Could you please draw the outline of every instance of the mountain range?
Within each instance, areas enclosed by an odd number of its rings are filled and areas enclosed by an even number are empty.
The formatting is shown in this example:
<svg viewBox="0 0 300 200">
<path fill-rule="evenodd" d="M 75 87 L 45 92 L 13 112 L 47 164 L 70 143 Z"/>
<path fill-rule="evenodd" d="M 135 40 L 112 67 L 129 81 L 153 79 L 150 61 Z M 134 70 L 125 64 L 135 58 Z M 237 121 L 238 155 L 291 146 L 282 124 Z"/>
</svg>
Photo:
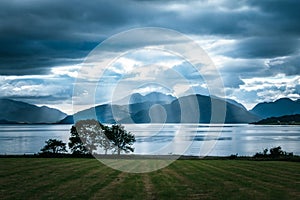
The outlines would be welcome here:
<svg viewBox="0 0 300 200">
<path fill-rule="evenodd" d="M 176 100 L 176 97 L 158 92 L 152 92 L 145 95 L 143 95 L 139 93 L 135 93 L 131 95 L 129 95 L 113 103 L 119 105 L 125 105 L 132 104 L 149 102 L 156 103 L 165 104 L 170 103 L 175 100 Z"/>
<path fill-rule="evenodd" d="M 38 107 L 38 106 L 19 101 L 17 101 L 9 99 L 0 99 L 0 123 L 4 124 L 15 123 L 27 123 L 31 124 L 44 123 L 55 123 L 65 118 L 66 114 L 56 109 L 47 107 L 46 106 Z"/>
<path fill-rule="evenodd" d="M 300 101 L 293 101 L 286 98 L 278 100 L 274 102 L 257 104 L 253 109 L 249 111 L 241 104 L 233 100 L 201 95 L 191 95 L 177 98 L 170 95 L 163 94 L 158 92 L 153 92 L 146 95 L 135 93 L 120 100 L 116 101 L 114 105 L 108 104 L 99 105 L 68 116 L 64 113 L 58 110 L 44 106 L 40 107 L 23 102 L 6 99 L 0 99 L 0 123 L 4 124 L 15 123 L 49 123 L 72 124 L 77 120 L 94 118 L 96 117 L 101 123 L 224 123 L 249 123 L 258 121 L 267 117 L 273 117 L 294 114 L 300 114 Z M 222 107 L 226 109 L 224 118 L 218 113 Z M 216 114 L 212 116 L 212 104 Z"/>
<path fill-rule="evenodd" d="M 262 118 L 277 117 L 285 115 L 289 115 L 300 114 L 300 100 L 298 100 L 294 101 L 288 98 L 282 98 L 272 102 L 266 102 L 257 104 L 250 112 L 261 117 Z"/>
</svg>

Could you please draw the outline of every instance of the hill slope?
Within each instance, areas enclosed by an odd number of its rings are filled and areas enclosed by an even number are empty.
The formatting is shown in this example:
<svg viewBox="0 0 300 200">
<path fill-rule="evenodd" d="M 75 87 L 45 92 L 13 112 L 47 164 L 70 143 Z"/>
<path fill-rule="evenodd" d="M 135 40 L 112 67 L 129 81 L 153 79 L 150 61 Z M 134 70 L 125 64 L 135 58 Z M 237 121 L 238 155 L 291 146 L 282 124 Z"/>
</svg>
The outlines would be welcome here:
<svg viewBox="0 0 300 200">
<path fill-rule="evenodd" d="M 170 103 L 166 103 L 159 101 L 149 101 L 119 106 L 121 105 L 115 105 L 105 104 L 81 111 L 75 114 L 75 121 L 82 119 L 88 119 L 95 118 L 95 113 L 98 120 L 103 123 L 211 123 L 248 123 L 258 121 L 260 118 L 249 112 L 242 106 L 236 102 L 232 103 L 227 100 L 219 98 L 212 98 L 208 96 L 198 95 L 191 95 L 176 99 Z M 213 105 L 216 113 L 214 121 L 211 121 L 212 114 L 211 109 L 212 101 L 214 101 Z M 60 123 L 68 123 L 73 122 L 72 116 L 68 116 Z M 222 117 L 222 113 L 218 113 L 221 107 L 226 107 L 225 120 Z"/>
<path fill-rule="evenodd" d="M 222 123 L 247 123 L 256 121 L 260 118 L 250 113 L 242 107 L 228 102 L 219 98 L 211 98 L 207 96 L 199 95 L 191 95 L 189 96 L 182 97 L 174 101 L 170 104 L 163 105 L 142 110 L 131 116 L 135 123 L 148 123 L 154 120 L 157 123 L 161 123 L 165 122 L 170 123 Z M 215 106 L 216 112 L 219 112 L 220 108 L 226 106 L 226 111 L 225 120 L 224 122 L 220 114 L 216 113 L 216 117 L 214 121 L 211 121 L 212 114 L 211 109 L 212 101 L 214 101 L 213 105 Z M 162 117 L 161 115 L 166 115 Z"/>
<path fill-rule="evenodd" d="M 57 122 L 62 119 L 66 116 L 66 114 L 56 109 L 51 108 L 44 106 L 40 107 L 30 104 L 24 102 L 7 99 L 0 99 L 0 122 L 4 123 L 8 122 L 21 123 L 53 123 Z"/>
<path fill-rule="evenodd" d="M 294 101 L 288 98 L 281 98 L 283 99 L 279 99 L 273 102 L 266 102 L 257 104 L 250 112 L 259 116 L 262 118 L 275 117 L 277 117 L 285 115 L 289 115 L 300 114 L 300 101 Z"/>
</svg>

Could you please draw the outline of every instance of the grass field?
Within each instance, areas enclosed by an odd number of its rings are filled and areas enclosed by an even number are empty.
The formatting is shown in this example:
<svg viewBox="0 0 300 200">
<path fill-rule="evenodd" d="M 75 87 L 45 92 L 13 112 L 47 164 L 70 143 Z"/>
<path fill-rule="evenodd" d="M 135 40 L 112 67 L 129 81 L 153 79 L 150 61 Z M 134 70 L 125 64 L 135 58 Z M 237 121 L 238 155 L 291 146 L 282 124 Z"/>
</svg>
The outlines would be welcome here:
<svg viewBox="0 0 300 200">
<path fill-rule="evenodd" d="M 165 168 L 151 173 L 138 174 L 126 173 L 114 170 L 105 166 L 95 159 L 71 158 L 0 158 L 0 199 L 300 199 L 300 162 L 268 161 L 224 160 L 178 160 Z"/>
</svg>

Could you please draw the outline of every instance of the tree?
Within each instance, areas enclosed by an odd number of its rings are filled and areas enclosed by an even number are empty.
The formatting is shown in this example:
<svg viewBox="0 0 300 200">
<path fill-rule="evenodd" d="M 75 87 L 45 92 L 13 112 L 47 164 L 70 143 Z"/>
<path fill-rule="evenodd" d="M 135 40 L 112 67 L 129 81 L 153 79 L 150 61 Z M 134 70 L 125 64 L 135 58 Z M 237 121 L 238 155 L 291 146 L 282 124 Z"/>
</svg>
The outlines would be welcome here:
<svg viewBox="0 0 300 200">
<path fill-rule="evenodd" d="M 119 156 L 122 150 L 123 151 L 126 153 L 133 152 L 134 150 L 135 149 L 131 147 L 135 141 L 135 136 L 125 130 L 124 131 L 124 127 L 120 125 L 112 125 L 112 127 L 107 129 L 105 132 L 106 137 L 111 141 L 114 146 L 116 152 L 117 152 Z"/>
<path fill-rule="evenodd" d="M 88 154 L 90 149 L 92 153 L 93 150 L 97 150 L 97 147 L 103 148 L 105 152 L 107 155 L 107 151 L 111 149 L 111 143 L 106 137 L 104 133 L 108 128 L 108 126 L 105 126 L 95 120 L 79 120 L 71 129 L 71 137 L 69 138 L 70 142 L 68 144 L 69 148 L 70 148 L 72 153 L 75 154 Z M 77 129 L 79 130 L 80 134 L 78 133 Z"/>
<path fill-rule="evenodd" d="M 110 131 L 110 128 L 109 127 L 104 125 L 100 123 L 100 125 L 102 132 L 101 137 L 98 137 L 99 146 L 105 151 L 105 156 L 107 153 L 107 151 L 113 149 L 112 141 L 108 138 L 106 134 Z"/>
<path fill-rule="evenodd" d="M 273 157 L 279 157 L 287 153 L 285 152 L 283 152 L 280 146 L 272 148 L 270 150 L 270 155 Z"/>
<path fill-rule="evenodd" d="M 81 120 L 77 122 L 76 121 L 75 128 L 76 132 L 78 135 L 81 142 L 77 142 L 77 144 L 83 143 L 85 149 L 89 151 L 90 153 L 94 153 L 99 145 L 99 139 L 103 133 L 99 122 L 95 120 L 91 119 L 87 119 L 89 120 Z M 74 134 L 75 132 L 73 128 Z M 78 140 L 78 138 L 75 139 Z"/>
<path fill-rule="evenodd" d="M 268 151 L 267 147 L 266 149 L 263 150 L 263 155 L 266 156 Z"/>
<path fill-rule="evenodd" d="M 97 151 L 98 147 L 104 149 L 106 155 L 108 150 L 112 149 L 112 144 L 110 140 L 106 137 L 105 132 L 110 129 L 109 128 L 109 127 L 104 125 L 97 121 L 93 119 L 90 119 L 86 120 L 81 120 L 75 123 L 75 131 L 73 128 L 73 132 L 78 135 L 76 140 L 78 145 L 80 145 L 92 153 L 95 151 Z"/>
<path fill-rule="evenodd" d="M 69 139 L 70 143 L 69 141 L 68 145 L 70 149 L 73 154 L 88 154 L 89 152 L 88 150 L 84 145 L 82 141 L 79 136 L 79 135 L 75 126 L 72 126 L 71 129 L 71 137 Z"/>
<path fill-rule="evenodd" d="M 51 153 L 55 154 L 60 153 L 67 152 L 66 147 L 66 143 L 65 143 L 60 140 L 54 139 L 50 139 L 44 142 L 47 144 L 40 150 L 44 153 Z"/>
<path fill-rule="evenodd" d="M 101 124 L 96 120 L 91 119 L 87 120 L 81 120 L 77 122 L 71 129 L 71 137 L 69 138 L 70 142 L 68 144 L 73 154 L 80 154 L 89 152 L 92 153 L 98 150 L 98 148 L 102 148 L 107 155 L 108 150 L 113 150 L 119 154 L 123 151 L 127 153 L 135 151 L 131 146 L 135 141 L 135 137 L 131 134 L 126 131 L 123 126 L 119 125 L 112 125 L 111 127 Z"/>
</svg>

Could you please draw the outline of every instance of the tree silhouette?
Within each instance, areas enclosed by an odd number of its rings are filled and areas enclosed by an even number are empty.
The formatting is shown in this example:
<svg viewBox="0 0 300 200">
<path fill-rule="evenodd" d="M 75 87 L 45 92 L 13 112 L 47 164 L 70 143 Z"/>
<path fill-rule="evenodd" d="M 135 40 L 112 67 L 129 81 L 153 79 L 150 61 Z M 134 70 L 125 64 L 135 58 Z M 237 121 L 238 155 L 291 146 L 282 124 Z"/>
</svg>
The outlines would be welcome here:
<svg viewBox="0 0 300 200">
<path fill-rule="evenodd" d="M 112 125 L 112 127 L 107 129 L 105 132 L 106 137 L 111 141 L 113 145 L 116 152 L 117 152 L 119 156 L 122 150 L 123 151 L 126 153 L 133 152 L 134 150 L 135 149 L 131 147 L 135 141 L 135 136 L 125 130 L 124 131 L 124 127 L 120 125 Z"/>
<path fill-rule="evenodd" d="M 107 137 L 107 133 L 110 131 L 110 127 L 104 125 L 100 123 L 100 126 L 102 130 L 102 133 L 100 137 L 98 137 L 99 146 L 105 151 L 105 156 L 107 153 L 107 151 L 113 149 L 112 141 Z"/>
<path fill-rule="evenodd" d="M 270 155 L 273 157 L 279 157 L 287 153 L 281 150 L 283 149 L 279 146 L 277 147 L 271 148 L 270 151 Z"/>
<path fill-rule="evenodd" d="M 89 120 L 81 120 L 75 123 L 75 129 L 78 135 L 81 142 L 84 146 L 90 153 L 94 153 L 99 145 L 99 138 L 102 137 L 103 133 L 99 122 L 95 120 L 91 119 L 87 119 Z M 76 143 L 79 144 L 80 144 L 80 142 Z M 75 139 L 78 140 L 78 139 L 79 138 Z"/>
<path fill-rule="evenodd" d="M 66 143 L 64 143 L 60 140 L 54 139 L 50 139 L 44 142 L 47 144 L 40 150 L 44 153 L 51 153 L 55 154 L 60 153 L 67 152 L 66 147 Z"/>
<path fill-rule="evenodd" d="M 75 126 L 72 126 L 71 129 L 71 138 L 70 136 L 68 145 L 70 149 L 73 154 L 88 154 L 89 152 L 87 148 L 85 146 L 80 138 L 80 137 Z"/>
<path fill-rule="evenodd" d="M 111 127 L 104 125 L 93 119 L 89 119 L 87 120 L 83 120 L 77 121 L 75 125 L 71 129 L 71 137 L 69 138 L 70 142 L 68 144 L 73 154 L 84 154 L 88 152 L 94 153 L 99 149 L 97 148 L 102 148 L 106 155 L 109 150 L 113 150 L 119 154 L 123 151 L 127 153 L 135 150 L 131 147 L 135 140 L 135 136 L 125 130 L 123 126 L 119 125 L 112 125 Z"/>
<path fill-rule="evenodd" d="M 289 158 L 293 157 L 293 152 L 289 152 L 289 153 L 285 151 L 282 150 L 281 146 L 276 147 L 270 148 L 270 152 L 268 155 L 268 149 L 264 149 L 263 152 L 259 152 L 254 155 L 254 157 L 259 158 L 274 158 L 272 159 L 277 158 L 275 159 L 282 158 Z"/>
</svg>

